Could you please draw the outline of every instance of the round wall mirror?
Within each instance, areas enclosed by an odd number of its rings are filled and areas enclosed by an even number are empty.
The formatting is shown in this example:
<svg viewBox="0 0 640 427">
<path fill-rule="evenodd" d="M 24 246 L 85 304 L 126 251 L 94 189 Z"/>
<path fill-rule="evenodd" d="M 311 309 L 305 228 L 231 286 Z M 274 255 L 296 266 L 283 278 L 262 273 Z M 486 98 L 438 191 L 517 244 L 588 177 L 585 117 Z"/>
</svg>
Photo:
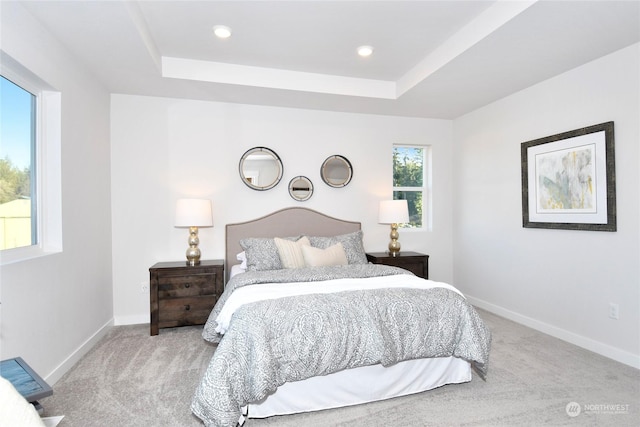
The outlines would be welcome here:
<svg viewBox="0 0 640 427">
<path fill-rule="evenodd" d="M 277 154 L 271 149 L 264 147 L 254 147 L 245 152 L 241 158 L 239 165 L 239 171 L 242 181 L 249 187 L 255 190 L 262 191 L 270 189 L 276 186 L 281 180 L 283 173 L 283 165 L 281 160 Z"/>
<path fill-rule="evenodd" d="M 289 193 L 294 200 L 301 201 L 305 201 L 311 198 L 313 191 L 313 184 L 307 177 L 303 176 L 298 176 L 289 181 Z"/>
<path fill-rule="evenodd" d="M 351 164 L 348 159 L 340 155 L 334 155 L 327 158 L 323 163 L 321 167 L 321 176 L 323 181 L 328 185 L 335 188 L 345 187 L 351 180 L 353 175 L 353 169 Z"/>
</svg>

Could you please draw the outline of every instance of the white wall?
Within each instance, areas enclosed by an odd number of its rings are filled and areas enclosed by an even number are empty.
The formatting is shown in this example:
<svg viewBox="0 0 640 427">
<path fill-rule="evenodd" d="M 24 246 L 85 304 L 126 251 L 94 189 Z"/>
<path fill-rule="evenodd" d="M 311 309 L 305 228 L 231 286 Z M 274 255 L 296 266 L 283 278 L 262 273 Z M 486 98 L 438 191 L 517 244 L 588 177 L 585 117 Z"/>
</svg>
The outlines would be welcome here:
<svg viewBox="0 0 640 427">
<path fill-rule="evenodd" d="M 106 90 L 84 71 L 81 65 L 61 46 L 16 2 L 3 2 L 1 28 L 2 50 L 62 93 L 62 202 L 63 252 L 3 266 L 0 271 L 2 307 L 0 323 L 0 357 L 4 359 L 19 356 L 26 360 L 39 374 L 54 383 L 90 346 L 112 320 L 111 244 L 109 130 L 109 96 Z"/>
<path fill-rule="evenodd" d="M 454 121 L 455 218 L 454 223 L 454 283 L 476 303 L 498 313 L 636 367 L 640 367 L 640 265 L 639 188 L 640 88 L 639 45 L 634 45 L 520 92 L 473 112 Z M 607 121 L 615 121 L 617 208 L 618 232 L 602 232 L 528 229 L 522 228 L 521 213 L 520 147 L 523 142 Z M 620 304 L 620 320 L 608 319 L 609 302 Z"/>
<path fill-rule="evenodd" d="M 149 295 L 141 291 L 141 283 L 148 282 L 148 267 L 159 261 L 182 260 L 187 246 L 187 230 L 173 228 L 175 201 L 183 196 L 212 199 L 214 210 L 214 228 L 200 230 L 200 246 L 204 259 L 224 258 L 224 225 L 255 218 L 288 206 L 306 206 L 338 218 L 362 221 L 365 235 L 365 248 L 370 251 L 384 251 L 388 243 L 389 226 L 377 224 L 378 201 L 391 197 L 392 175 L 392 143 L 432 144 L 434 163 L 434 230 L 430 232 L 401 232 L 400 240 L 405 250 L 413 250 L 430 254 L 431 276 L 448 282 L 452 277 L 451 250 L 451 121 L 376 116 L 122 95 L 112 95 L 111 124 L 114 312 L 116 323 L 140 323 L 149 321 Z M 284 175 L 280 184 L 273 189 L 262 192 L 251 190 L 241 182 L 238 172 L 238 162 L 244 152 L 253 146 L 266 146 L 278 153 L 284 163 Z M 332 154 L 344 154 L 351 162 L 355 171 L 352 182 L 344 189 L 333 189 L 322 182 L 319 173 L 322 162 Z M 308 202 L 296 202 L 287 194 L 288 181 L 299 174 L 310 178 L 316 189 Z"/>
</svg>

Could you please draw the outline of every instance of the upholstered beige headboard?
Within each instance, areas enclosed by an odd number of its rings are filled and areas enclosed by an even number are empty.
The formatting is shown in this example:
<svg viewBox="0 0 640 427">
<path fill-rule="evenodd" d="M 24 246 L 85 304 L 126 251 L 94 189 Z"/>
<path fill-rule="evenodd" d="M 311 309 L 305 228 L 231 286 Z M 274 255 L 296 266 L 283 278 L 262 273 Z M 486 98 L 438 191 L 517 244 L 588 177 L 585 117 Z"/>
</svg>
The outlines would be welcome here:
<svg viewBox="0 0 640 427">
<path fill-rule="evenodd" d="M 349 233 L 360 230 L 362 226 L 360 222 L 340 220 L 307 208 L 294 207 L 283 209 L 250 221 L 226 225 L 225 260 L 225 275 L 228 279 L 231 270 L 231 266 L 238 263 L 236 257 L 242 250 L 239 241 L 244 238 L 253 237 L 282 237 L 302 235 L 319 236 L 331 236 Z"/>
</svg>

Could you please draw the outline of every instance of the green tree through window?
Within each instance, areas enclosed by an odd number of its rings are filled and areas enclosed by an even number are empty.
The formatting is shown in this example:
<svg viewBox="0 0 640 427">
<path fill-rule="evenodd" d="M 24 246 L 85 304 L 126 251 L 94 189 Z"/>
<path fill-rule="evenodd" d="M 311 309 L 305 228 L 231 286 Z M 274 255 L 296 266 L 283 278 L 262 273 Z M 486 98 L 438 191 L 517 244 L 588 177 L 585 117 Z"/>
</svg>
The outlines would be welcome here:
<svg viewBox="0 0 640 427">
<path fill-rule="evenodd" d="M 0 250 L 33 245 L 37 243 L 35 204 L 33 196 L 35 192 L 35 170 L 36 96 L 2 76 L 0 80 L 0 222 Z"/>
<path fill-rule="evenodd" d="M 422 228 L 424 221 L 424 201 L 426 177 L 425 170 L 426 148 L 413 146 L 394 146 L 393 151 L 393 200 L 407 200 L 410 222 L 401 226 L 407 228 Z"/>
<path fill-rule="evenodd" d="M 18 199 L 29 199 L 31 190 L 30 187 L 30 168 L 21 169 L 12 164 L 11 160 L 7 155 L 4 159 L 0 159 L 0 205 Z"/>
</svg>

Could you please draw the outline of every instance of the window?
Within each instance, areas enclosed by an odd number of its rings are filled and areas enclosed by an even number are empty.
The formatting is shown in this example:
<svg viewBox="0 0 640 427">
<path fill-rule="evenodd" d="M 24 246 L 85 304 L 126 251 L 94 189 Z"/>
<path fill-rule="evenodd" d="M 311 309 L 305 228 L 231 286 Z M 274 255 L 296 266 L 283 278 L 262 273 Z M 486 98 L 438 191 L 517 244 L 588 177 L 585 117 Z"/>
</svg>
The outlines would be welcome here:
<svg viewBox="0 0 640 427">
<path fill-rule="evenodd" d="M 401 227 L 408 228 L 430 228 L 429 214 L 430 208 L 430 199 L 429 195 L 430 179 L 428 164 L 430 148 L 426 146 L 414 146 L 396 145 L 393 149 L 393 199 L 396 200 L 402 199 L 407 200 L 409 211 L 409 223 L 401 225 Z"/>
<path fill-rule="evenodd" d="M 0 49 L 0 265 L 11 263 L 62 251 L 61 121 L 62 95 L 41 79 Z"/>
<path fill-rule="evenodd" d="M 0 139 L 2 143 L 0 147 L 0 250 L 34 245 L 38 243 L 37 229 L 36 178 L 35 156 L 36 150 L 36 96 L 4 77 L 0 75 L 0 91 L 2 95 L 0 105 Z"/>
</svg>

